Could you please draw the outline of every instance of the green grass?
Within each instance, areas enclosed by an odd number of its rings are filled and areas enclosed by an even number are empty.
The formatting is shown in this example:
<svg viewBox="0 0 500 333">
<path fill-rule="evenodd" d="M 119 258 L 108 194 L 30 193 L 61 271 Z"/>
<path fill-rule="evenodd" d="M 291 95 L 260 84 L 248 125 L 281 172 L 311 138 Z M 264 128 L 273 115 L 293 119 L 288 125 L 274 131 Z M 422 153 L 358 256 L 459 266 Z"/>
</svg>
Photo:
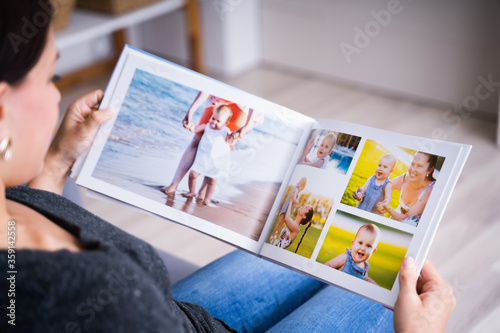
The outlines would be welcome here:
<svg viewBox="0 0 500 333">
<path fill-rule="evenodd" d="M 313 223 L 305 235 L 297 253 L 298 254 L 307 258 L 311 257 L 320 235 L 324 225 L 324 221 L 318 222 L 313 216 Z M 307 226 L 307 225 L 301 226 L 299 233 L 294 241 L 286 250 L 294 253 Z M 279 220 L 279 214 L 275 219 L 272 227 L 271 232 L 268 236 L 266 242 L 270 244 L 270 238 L 272 234 L 276 227 Z M 283 229 L 285 225 L 285 223 L 282 228 L 279 229 L 278 234 L 279 235 Z"/>
<path fill-rule="evenodd" d="M 315 228 L 311 226 L 304 237 L 302 242 L 297 253 L 298 254 L 304 257 L 309 258 L 311 257 L 318 240 L 320 236 L 322 230 Z M 296 239 L 286 250 L 290 251 L 290 252 L 294 253 L 306 228 L 302 225 L 300 231 Z"/>
<path fill-rule="evenodd" d="M 407 249 L 381 242 L 377 245 L 377 250 L 368 261 L 370 265 L 368 276 L 377 282 L 381 287 L 391 290 L 396 278 L 402 261 L 406 253 Z M 354 238 L 355 234 L 333 226 L 331 226 L 317 257 L 316 261 L 323 264 L 342 253 L 346 252 L 346 248 L 351 248 L 351 242 Z"/>
</svg>

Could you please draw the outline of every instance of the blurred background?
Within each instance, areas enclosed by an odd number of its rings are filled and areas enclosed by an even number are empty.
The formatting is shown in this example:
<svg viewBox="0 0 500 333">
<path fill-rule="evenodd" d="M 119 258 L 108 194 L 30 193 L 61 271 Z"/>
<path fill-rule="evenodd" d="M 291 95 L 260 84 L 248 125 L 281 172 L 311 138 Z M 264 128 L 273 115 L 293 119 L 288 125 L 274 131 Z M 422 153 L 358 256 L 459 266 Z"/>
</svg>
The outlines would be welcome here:
<svg viewBox="0 0 500 333">
<path fill-rule="evenodd" d="M 206 74 L 213 76 L 232 77 L 259 66 L 265 65 L 347 83 L 354 83 L 383 93 L 436 102 L 461 105 L 464 113 L 480 114 L 490 120 L 494 120 L 498 112 L 498 94 L 500 46 L 498 37 L 500 33 L 500 2 L 496 0 L 439 0 L 382 0 L 360 1 L 316 0 L 199 0 L 198 5 L 202 56 Z M 187 12 L 181 8 L 161 16 L 131 25 L 126 29 L 127 43 L 187 66 L 192 64 L 188 34 Z M 61 50 L 60 73 L 66 73 L 110 56 L 115 52 L 111 35 L 105 35 Z"/>
<path fill-rule="evenodd" d="M 56 43 L 61 55 L 57 72 L 63 76 L 60 85 L 62 90 L 61 115 L 74 99 L 95 88 L 105 89 L 119 52 L 125 42 L 206 74 L 224 82 L 312 117 L 322 117 L 348 121 L 406 134 L 470 144 L 473 148 L 446 209 L 428 255 L 454 290 L 458 303 L 449 325 L 448 332 L 497 332 L 500 325 L 500 259 L 497 248 L 500 231 L 498 199 L 500 185 L 498 139 L 498 126 L 500 75 L 500 0 L 372 0 L 368 1 L 304 0 L 119 0 L 127 8 L 103 10 L 92 7 L 111 1 L 77 0 L 77 7 L 66 14 L 68 22 L 56 31 Z M 83 205 L 108 221 L 196 267 L 200 267 L 233 250 L 231 246 L 189 229 L 129 208 L 83 196 Z M 66 3 L 74 5 L 75 0 L 54 0 L 62 14 Z"/>
</svg>

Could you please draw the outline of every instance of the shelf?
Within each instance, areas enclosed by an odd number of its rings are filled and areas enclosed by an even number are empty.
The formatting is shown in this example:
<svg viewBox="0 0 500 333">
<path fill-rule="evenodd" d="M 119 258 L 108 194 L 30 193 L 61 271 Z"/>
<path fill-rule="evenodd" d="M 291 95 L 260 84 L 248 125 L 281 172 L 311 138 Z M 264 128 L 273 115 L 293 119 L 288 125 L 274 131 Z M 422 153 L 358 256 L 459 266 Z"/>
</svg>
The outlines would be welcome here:
<svg viewBox="0 0 500 333">
<path fill-rule="evenodd" d="M 146 6 L 122 15 L 110 15 L 76 8 L 69 23 L 68 27 L 63 30 L 56 32 L 55 37 L 56 47 L 59 49 L 64 49 L 112 33 L 161 16 L 182 8 L 186 5 L 186 0 L 162 0 L 160 2 Z"/>
</svg>

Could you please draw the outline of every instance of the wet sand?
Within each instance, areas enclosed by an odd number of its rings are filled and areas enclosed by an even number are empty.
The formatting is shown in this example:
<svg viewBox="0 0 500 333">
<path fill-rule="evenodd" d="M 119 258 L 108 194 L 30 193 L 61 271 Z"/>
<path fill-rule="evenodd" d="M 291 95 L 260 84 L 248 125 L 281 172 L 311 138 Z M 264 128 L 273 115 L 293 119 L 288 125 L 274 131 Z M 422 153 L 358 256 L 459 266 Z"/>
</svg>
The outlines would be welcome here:
<svg viewBox="0 0 500 333">
<path fill-rule="evenodd" d="M 163 196 L 166 205 L 203 219 L 220 226 L 257 241 L 259 238 L 279 188 L 279 184 L 273 183 L 252 182 L 244 185 L 237 185 L 243 194 L 237 196 L 233 196 L 231 202 L 220 201 L 216 203 L 213 202 L 206 206 L 196 201 L 196 198 L 185 198 L 181 194 L 186 192 L 181 190 L 173 194 L 166 195 L 159 191 Z M 213 196 L 211 201 L 217 201 L 217 197 Z"/>
<path fill-rule="evenodd" d="M 254 240 L 258 240 L 283 178 L 290 164 L 290 159 L 296 148 L 296 144 L 274 136 L 271 143 L 262 144 L 262 134 L 256 130 L 249 133 L 245 140 L 231 152 L 231 168 L 228 172 L 228 176 L 217 180 L 215 192 L 212 198 L 220 202 L 206 206 L 196 202 L 194 198 L 189 199 L 182 196 L 188 189 L 188 173 L 184 176 L 175 195 L 166 195 L 160 189 L 170 184 L 182 159 L 185 148 L 189 142 L 173 144 L 167 147 L 167 143 L 155 144 L 144 142 L 140 144 L 135 141 L 126 139 L 108 142 L 104 149 L 94 170 L 92 176 L 105 182 L 146 198 L 169 206 L 223 227 Z M 200 176 L 196 187 L 198 192 L 204 178 Z"/>
<path fill-rule="evenodd" d="M 259 238 L 273 203 L 276 197 L 280 184 L 273 182 L 265 182 L 253 181 L 246 183 L 232 185 L 233 194 L 228 201 L 224 196 L 215 194 L 212 198 L 213 201 L 218 201 L 218 203 L 211 203 L 206 206 L 196 201 L 196 198 L 186 198 L 181 195 L 188 192 L 181 187 L 175 194 L 167 195 L 161 191 L 164 185 L 158 184 L 143 184 L 124 179 L 119 175 L 110 173 L 103 170 L 96 169 L 93 176 L 123 189 L 164 204 L 233 231 L 244 236 L 257 241 Z"/>
</svg>

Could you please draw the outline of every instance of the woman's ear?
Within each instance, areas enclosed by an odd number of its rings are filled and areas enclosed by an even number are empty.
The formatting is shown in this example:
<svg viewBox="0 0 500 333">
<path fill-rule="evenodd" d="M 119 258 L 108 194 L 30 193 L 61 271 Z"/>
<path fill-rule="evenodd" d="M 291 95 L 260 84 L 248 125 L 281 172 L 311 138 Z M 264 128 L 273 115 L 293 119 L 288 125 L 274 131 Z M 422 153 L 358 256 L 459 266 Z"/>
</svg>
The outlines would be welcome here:
<svg viewBox="0 0 500 333">
<path fill-rule="evenodd" d="M 6 123 L 8 120 L 7 114 L 6 110 L 8 110 L 7 101 L 8 97 L 7 99 L 8 92 L 11 86 L 6 82 L 4 81 L 0 81 L 0 140 L 1 140 L 6 136 L 10 134 L 8 130 L 10 126 Z"/>
<path fill-rule="evenodd" d="M 6 92 L 9 87 L 9 86 L 6 82 L 2 81 L 0 83 L 0 123 L 5 117 L 5 111 L 4 113 L 5 107 L 5 99 L 4 97 Z"/>
</svg>

